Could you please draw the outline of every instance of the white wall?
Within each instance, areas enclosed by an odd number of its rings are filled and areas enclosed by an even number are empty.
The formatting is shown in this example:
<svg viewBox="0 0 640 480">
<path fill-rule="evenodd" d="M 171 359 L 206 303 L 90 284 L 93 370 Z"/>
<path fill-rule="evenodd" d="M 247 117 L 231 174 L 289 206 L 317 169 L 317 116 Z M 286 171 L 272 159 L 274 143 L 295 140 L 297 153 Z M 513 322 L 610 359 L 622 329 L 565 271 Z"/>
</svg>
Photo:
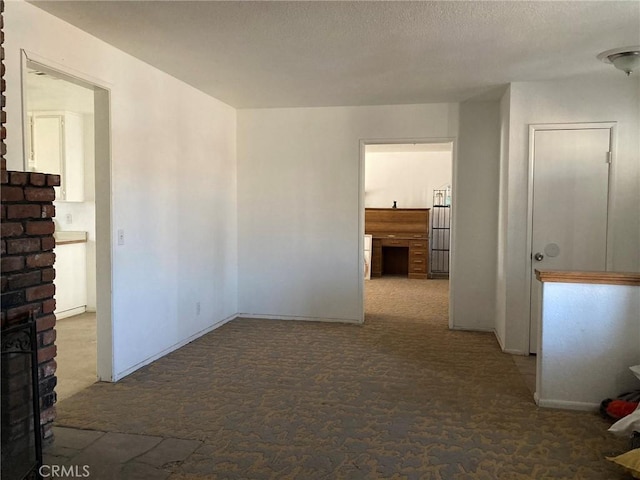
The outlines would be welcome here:
<svg viewBox="0 0 640 480">
<path fill-rule="evenodd" d="M 237 313 L 236 114 L 234 109 L 28 4 L 16 1 L 4 4 L 7 96 L 8 168 L 20 170 L 23 165 L 20 87 L 20 48 L 25 49 L 36 60 L 106 87 L 111 91 L 112 257 L 113 274 L 112 317 L 113 362 L 111 379 L 117 379 Z M 116 246 L 115 233 L 119 228 L 125 231 L 125 245 Z M 200 316 L 195 313 L 198 300 L 202 303 Z"/>
<path fill-rule="evenodd" d="M 451 185 L 452 171 L 452 151 L 428 151 L 426 152 L 367 152 L 365 159 L 365 208 L 390 208 L 396 200 L 398 208 L 431 208 L 433 204 L 433 189 L 446 189 L 447 185 Z"/>
<path fill-rule="evenodd" d="M 503 244 L 506 252 L 504 266 L 506 286 L 504 298 L 498 298 L 498 302 L 505 302 L 506 329 L 503 340 L 505 351 L 527 353 L 529 341 L 529 296 L 526 271 L 530 253 L 527 249 L 528 125 L 539 123 L 561 123 L 618 121 L 617 155 L 612 186 L 615 195 L 610 220 L 614 236 L 608 241 L 614 255 L 611 270 L 626 271 L 638 271 L 640 267 L 640 158 L 640 78 L 626 76 L 613 69 L 605 74 L 542 82 L 520 82 L 511 84 L 510 102 L 508 166 L 502 165 L 508 184 L 508 191 L 500 208 L 506 213 L 507 234 Z M 589 232 L 576 232 L 581 236 Z"/>
<path fill-rule="evenodd" d="M 537 359 L 537 383 L 536 394 L 538 403 L 542 406 L 578 409 L 596 409 L 601 401 L 638 388 L 638 381 L 627 367 L 640 364 L 640 286 L 603 285 L 543 282 L 541 332 L 539 341 L 540 349 Z"/>
<path fill-rule="evenodd" d="M 500 101 L 500 159 L 498 184 L 498 217 L 496 251 L 497 249 L 495 307 L 495 334 L 503 350 L 506 333 L 506 287 L 507 283 L 505 262 L 506 262 L 507 245 L 506 241 L 508 233 L 507 220 L 509 141 L 511 94 L 511 86 L 508 86 Z"/>
<path fill-rule="evenodd" d="M 451 277 L 456 279 L 456 287 L 451 294 L 451 305 L 454 328 L 492 331 L 495 327 L 495 301 L 496 281 L 499 175 L 499 102 L 465 102 L 460 105 L 460 119 L 457 166 L 454 176 L 453 226 L 455 254 L 452 258 Z"/>
<path fill-rule="evenodd" d="M 243 314 L 272 316 L 282 318 L 329 319 L 356 322 L 362 321 L 362 247 L 361 228 L 363 204 L 359 198 L 359 186 L 364 185 L 360 165 L 360 140 L 420 139 L 454 137 L 457 133 L 458 107 L 454 103 L 424 105 L 280 109 L 251 109 L 238 111 L 239 299 L 239 311 Z"/>
</svg>

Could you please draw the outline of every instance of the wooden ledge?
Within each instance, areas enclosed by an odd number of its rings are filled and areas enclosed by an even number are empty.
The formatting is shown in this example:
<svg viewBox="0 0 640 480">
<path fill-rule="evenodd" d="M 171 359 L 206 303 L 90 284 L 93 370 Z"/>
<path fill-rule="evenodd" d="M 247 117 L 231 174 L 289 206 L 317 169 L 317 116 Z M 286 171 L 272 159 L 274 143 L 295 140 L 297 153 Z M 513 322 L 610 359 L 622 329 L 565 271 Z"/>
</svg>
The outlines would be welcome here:
<svg viewBox="0 0 640 480">
<path fill-rule="evenodd" d="M 535 270 L 536 277 L 539 281 L 544 282 L 571 283 L 594 284 L 640 286 L 640 272 L 603 272 L 581 271 L 562 271 L 540 270 Z"/>
</svg>

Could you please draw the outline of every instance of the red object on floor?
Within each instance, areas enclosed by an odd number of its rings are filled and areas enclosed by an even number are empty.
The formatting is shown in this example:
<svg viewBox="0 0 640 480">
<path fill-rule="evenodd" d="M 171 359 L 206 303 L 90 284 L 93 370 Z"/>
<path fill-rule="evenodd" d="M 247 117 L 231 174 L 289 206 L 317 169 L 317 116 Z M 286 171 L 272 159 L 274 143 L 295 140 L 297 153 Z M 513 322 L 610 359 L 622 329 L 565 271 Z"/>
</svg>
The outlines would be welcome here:
<svg viewBox="0 0 640 480">
<path fill-rule="evenodd" d="M 609 416 L 615 419 L 620 419 L 632 413 L 638 406 L 639 402 L 632 402 L 621 400 L 613 400 L 606 406 L 606 411 Z"/>
</svg>

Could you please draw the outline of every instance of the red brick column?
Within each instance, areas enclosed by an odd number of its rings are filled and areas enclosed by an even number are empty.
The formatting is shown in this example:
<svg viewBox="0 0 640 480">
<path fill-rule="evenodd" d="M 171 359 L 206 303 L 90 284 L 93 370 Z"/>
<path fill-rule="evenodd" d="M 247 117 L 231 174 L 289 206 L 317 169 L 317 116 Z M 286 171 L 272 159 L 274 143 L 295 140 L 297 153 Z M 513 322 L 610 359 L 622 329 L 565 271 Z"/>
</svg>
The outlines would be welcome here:
<svg viewBox="0 0 640 480">
<path fill-rule="evenodd" d="M 1 325 L 3 329 L 28 320 L 30 312 L 35 312 L 38 334 L 38 356 L 40 387 L 41 421 L 43 438 L 50 441 L 52 435 L 52 423 L 56 415 L 55 408 L 56 364 L 55 327 L 55 286 L 53 282 L 55 275 L 54 265 L 55 257 L 54 222 L 55 208 L 52 203 L 55 198 L 54 186 L 60 186 L 60 175 L 7 171 L 4 167 L 1 171 L 1 271 Z"/>
</svg>

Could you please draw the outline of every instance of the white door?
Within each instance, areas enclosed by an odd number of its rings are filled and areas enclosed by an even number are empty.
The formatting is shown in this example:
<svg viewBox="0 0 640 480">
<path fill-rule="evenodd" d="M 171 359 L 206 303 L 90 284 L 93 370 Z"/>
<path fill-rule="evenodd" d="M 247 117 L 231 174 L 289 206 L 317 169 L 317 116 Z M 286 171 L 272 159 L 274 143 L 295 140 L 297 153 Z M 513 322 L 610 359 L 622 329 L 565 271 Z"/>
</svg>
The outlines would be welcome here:
<svg viewBox="0 0 640 480">
<path fill-rule="evenodd" d="M 37 172 L 41 172 L 55 174 L 62 174 L 63 152 L 63 119 L 62 115 L 33 115 L 33 136 L 35 168 Z"/>
<path fill-rule="evenodd" d="M 606 271 L 607 247 L 607 225 L 609 176 L 611 153 L 612 124 L 604 124 L 600 127 L 590 123 L 589 128 L 576 126 L 572 128 L 556 126 L 552 129 L 541 127 L 532 127 L 530 137 L 533 147 L 533 193 L 532 206 L 531 273 L 530 352 L 537 353 L 540 298 L 540 282 L 535 279 L 535 270 Z"/>
</svg>

